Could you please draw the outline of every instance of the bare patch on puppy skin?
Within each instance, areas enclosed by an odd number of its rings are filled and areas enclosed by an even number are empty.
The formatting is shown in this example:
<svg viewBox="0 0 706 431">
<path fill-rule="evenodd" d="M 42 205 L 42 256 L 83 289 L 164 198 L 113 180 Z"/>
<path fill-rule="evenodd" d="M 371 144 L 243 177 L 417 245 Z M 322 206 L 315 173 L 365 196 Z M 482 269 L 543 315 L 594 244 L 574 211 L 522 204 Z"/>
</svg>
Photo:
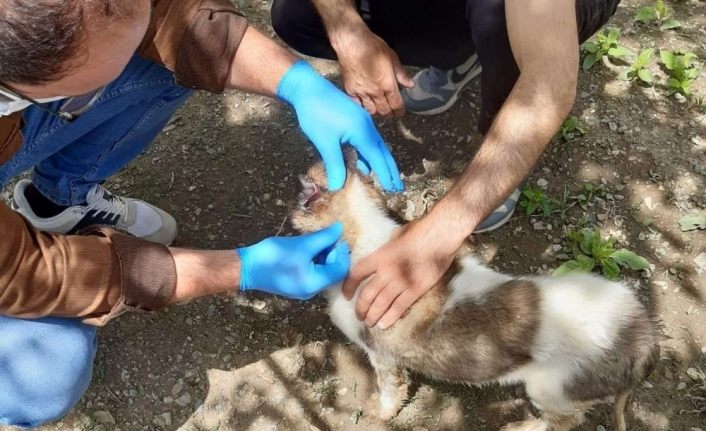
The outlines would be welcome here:
<svg viewBox="0 0 706 431">
<path fill-rule="evenodd" d="M 434 321 L 427 330 L 419 334 L 412 348 L 408 345 L 396 352 L 405 366 L 439 379 L 477 384 L 491 381 L 531 361 L 531 349 L 538 334 L 540 323 L 540 294 L 537 287 L 532 281 L 517 279 L 502 284 L 484 296 L 481 304 L 469 300 L 461 302 Z"/>
<path fill-rule="evenodd" d="M 641 309 L 639 314 L 635 316 L 619 330 L 613 349 L 606 351 L 604 355 L 590 363 L 584 365 L 564 387 L 565 393 L 572 401 L 586 401 L 603 399 L 631 389 L 640 384 L 651 372 L 659 357 L 659 350 L 657 346 L 657 335 L 650 319 Z"/>
</svg>

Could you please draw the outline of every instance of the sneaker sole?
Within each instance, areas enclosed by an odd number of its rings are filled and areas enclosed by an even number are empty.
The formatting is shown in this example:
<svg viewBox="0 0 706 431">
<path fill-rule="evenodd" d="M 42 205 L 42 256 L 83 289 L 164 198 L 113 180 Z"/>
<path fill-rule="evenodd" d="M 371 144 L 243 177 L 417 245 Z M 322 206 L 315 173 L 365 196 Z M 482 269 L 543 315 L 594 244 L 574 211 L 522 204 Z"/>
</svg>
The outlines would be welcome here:
<svg viewBox="0 0 706 431">
<path fill-rule="evenodd" d="M 445 104 L 439 107 L 428 110 L 422 111 L 413 111 L 407 108 L 407 111 L 413 114 L 417 115 L 428 116 L 437 115 L 445 112 L 453 106 L 457 100 L 460 93 L 470 81 L 474 79 L 481 73 L 482 69 L 481 67 L 477 67 L 474 71 L 470 72 L 468 76 L 462 81 L 459 88 Z"/>
</svg>

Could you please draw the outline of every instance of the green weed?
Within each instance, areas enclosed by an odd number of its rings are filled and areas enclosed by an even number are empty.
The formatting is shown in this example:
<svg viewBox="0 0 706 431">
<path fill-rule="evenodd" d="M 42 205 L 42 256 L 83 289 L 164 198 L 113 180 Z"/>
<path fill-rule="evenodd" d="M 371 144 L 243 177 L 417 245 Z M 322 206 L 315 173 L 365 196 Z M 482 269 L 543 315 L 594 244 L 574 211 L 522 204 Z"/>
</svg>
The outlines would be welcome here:
<svg viewBox="0 0 706 431">
<path fill-rule="evenodd" d="M 628 268 L 634 270 L 640 270 L 648 268 L 649 264 L 646 259 L 627 249 L 616 249 L 617 239 L 611 237 L 607 239 L 602 239 L 600 232 L 596 229 L 583 228 L 569 234 L 573 258 L 563 264 L 554 271 L 554 275 L 561 275 L 580 272 L 587 273 L 599 268 L 603 275 L 612 280 L 618 279 L 622 269 Z"/>
<path fill-rule="evenodd" d="M 631 51 L 624 47 L 619 45 L 618 40 L 620 36 L 620 30 L 616 28 L 611 28 L 596 34 L 595 38 L 591 41 L 585 42 L 582 48 L 587 54 L 584 59 L 582 66 L 584 70 L 588 70 L 592 68 L 594 64 L 606 56 L 612 58 L 621 60 L 631 54 Z"/>
<path fill-rule="evenodd" d="M 643 83 L 650 85 L 653 83 L 654 79 L 653 75 L 649 68 L 649 64 L 654 54 L 654 49 L 644 49 L 639 54 L 636 60 L 623 72 L 618 77 L 620 80 L 633 81 L 638 80 Z"/>
<path fill-rule="evenodd" d="M 607 190 L 603 184 L 595 185 L 591 183 L 582 184 L 580 192 L 572 197 L 577 203 L 585 212 L 591 204 L 592 200 L 596 197 L 605 198 L 607 194 Z"/>
<path fill-rule="evenodd" d="M 671 51 L 662 49 L 660 52 L 661 62 L 667 70 L 670 76 L 667 82 L 668 91 L 670 95 L 678 92 L 685 96 L 690 96 L 691 92 L 691 85 L 695 79 L 699 76 L 700 68 L 697 63 L 698 58 L 693 52 Z"/>
<path fill-rule="evenodd" d="M 673 18 L 673 11 L 671 7 L 667 6 L 663 0 L 658 0 L 651 6 L 646 6 L 639 9 L 636 14 L 634 20 L 646 24 L 653 23 L 662 30 L 676 29 L 682 26 L 680 22 Z"/>
<path fill-rule="evenodd" d="M 555 206 L 555 202 L 551 198 L 547 196 L 541 188 L 530 186 L 524 187 L 524 189 L 520 197 L 519 204 L 520 206 L 528 216 L 536 214 L 541 214 L 544 218 L 548 218 L 554 210 Z"/>
<path fill-rule="evenodd" d="M 560 130 L 557 135 L 557 137 L 563 139 L 566 143 L 572 140 L 576 137 L 585 135 L 587 131 L 586 130 L 585 126 L 581 124 L 578 118 L 574 116 L 569 116 L 563 123 Z"/>
</svg>

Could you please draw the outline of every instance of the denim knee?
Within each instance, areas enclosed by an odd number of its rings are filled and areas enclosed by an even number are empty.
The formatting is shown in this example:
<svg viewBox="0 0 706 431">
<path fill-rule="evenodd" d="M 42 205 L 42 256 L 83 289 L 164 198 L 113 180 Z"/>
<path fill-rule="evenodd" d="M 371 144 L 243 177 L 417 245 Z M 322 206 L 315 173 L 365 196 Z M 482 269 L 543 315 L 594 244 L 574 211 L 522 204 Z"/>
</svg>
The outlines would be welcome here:
<svg viewBox="0 0 706 431">
<path fill-rule="evenodd" d="M 77 320 L 69 319 L 48 318 L 35 320 L 23 320 L 0 316 L 0 424 L 24 427 L 34 427 L 63 417 L 77 404 L 90 383 L 96 347 L 96 329 L 82 324 Z"/>
</svg>

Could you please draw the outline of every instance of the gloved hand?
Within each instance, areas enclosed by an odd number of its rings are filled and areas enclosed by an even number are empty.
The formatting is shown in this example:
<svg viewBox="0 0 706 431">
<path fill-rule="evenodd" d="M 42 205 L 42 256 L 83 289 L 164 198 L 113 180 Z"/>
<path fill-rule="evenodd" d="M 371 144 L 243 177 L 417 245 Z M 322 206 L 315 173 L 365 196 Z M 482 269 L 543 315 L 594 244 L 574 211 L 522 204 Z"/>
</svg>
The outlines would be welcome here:
<svg viewBox="0 0 706 431">
<path fill-rule="evenodd" d="M 342 281 L 347 274 L 350 266 L 350 249 L 346 242 L 338 242 L 343 232 L 342 223 L 335 223 L 327 228 L 313 233 L 296 237 L 272 237 L 250 246 L 237 249 L 241 262 L 240 291 L 256 290 L 300 300 L 309 299 L 333 284 Z"/>
<path fill-rule="evenodd" d="M 404 189 L 395 160 L 377 131 L 370 115 L 316 71 L 305 61 L 298 61 L 284 75 L 277 88 L 277 96 L 292 105 L 296 113 L 301 128 L 318 150 L 323 160 L 328 179 L 328 188 L 333 191 L 340 189 L 345 182 L 346 170 L 341 146 L 348 143 L 357 150 L 359 159 L 358 168 L 368 174 L 372 168 L 383 188 L 389 191 L 400 191 Z"/>
</svg>

